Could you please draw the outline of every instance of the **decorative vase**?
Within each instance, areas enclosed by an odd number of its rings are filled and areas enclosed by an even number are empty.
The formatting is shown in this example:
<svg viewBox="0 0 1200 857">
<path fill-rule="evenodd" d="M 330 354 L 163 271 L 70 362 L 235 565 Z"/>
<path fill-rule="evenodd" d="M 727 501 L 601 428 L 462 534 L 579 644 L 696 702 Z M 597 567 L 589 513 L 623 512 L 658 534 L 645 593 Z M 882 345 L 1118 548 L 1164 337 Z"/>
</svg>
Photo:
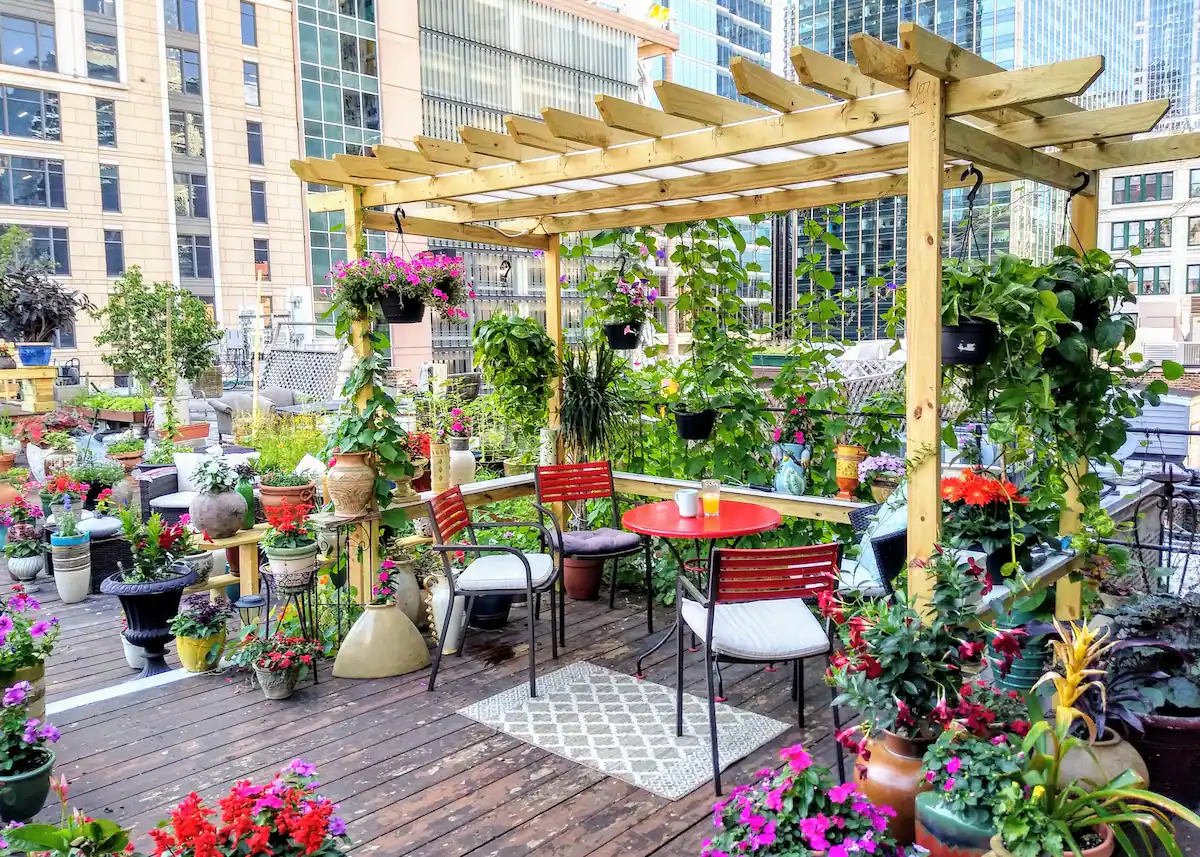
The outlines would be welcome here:
<svg viewBox="0 0 1200 857">
<path fill-rule="evenodd" d="M 146 656 L 143 648 L 132 643 L 122 634 L 121 636 L 123 651 L 127 663 L 131 670 L 142 671 L 145 666 Z"/>
<path fill-rule="evenodd" d="M 859 484 L 858 471 L 858 464 L 866 458 L 867 452 L 862 446 L 849 444 L 837 444 L 836 449 L 836 479 L 839 489 L 837 497 L 844 500 L 853 500 L 855 490 Z"/>
<path fill-rule="evenodd" d="M 202 584 L 207 583 L 211 574 L 213 566 L 213 555 L 211 551 L 202 551 L 185 555 L 182 560 L 186 565 L 196 573 L 196 584 Z"/>
<path fill-rule="evenodd" d="M 676 411 L 674 415 L 678 436 L 685 441 L 707 441 L 712 433 L 717 415 L 717 410 L 709 408 L 698 412 Z"/>
<path fill-rule="evenodd" d="M 539 454 L 538 463 L 543 466 L 550 466 L 558 463 L 558 430 L 543 427 L 539 432 Z"/>
<path fill-rule="evenodd" d="M 233 536 L 242 528 L 247 511 L 246 499 L 234 489 L 216 494 L 200 492 L 192 501 L 189 508 L 191 526 L 198 531 L 206 533 L 212 541 Z"/>
<path fill-rule="evenodd" d="M 1128 769 L 1133 769 L 1146 783 L 1150 784 L 1150 776 L 1146 763 L 1136 749 L 1111 728 L 1105 727 L 1102 736 L 1089 747 L 1075 746 L 1067 752 L 1061 762 L 1058 782 L 1060 787 L 1065 787 L 1075 780 L 1085 787 L 1091 784 L 1101 785 L 1108 782 Z"/>
<path fill-rule="evenodd" d="M 979 365 L 985 362 L 990 355 L 995 338 L 995 325 L 962 317 L 959 325 L 943 325 L 941 331 L 942 365 Z"/>
<path fill-rule="evenodd" d="M 18 367 L 16 361 L 11 355 L 0 355 L 0 369 L 13 369 Z"/>
<path fill-rule="evenodd" d="M 299 679 L 300 667 L 294 667 L 280 671 L 270 671 L 256 666 L 253 671 L 257 681 L 266 699 L 271 700 L 283 700 L 291 696 L 294 692 Z"/>
<path fill-rule="evenodd" d="M 563 561 L 563 582 L 567 595 L 576 600 L 597 600 L 601 584 L 605 560 L 586 557 L 566 557 Z"/>
<path fill-rule="evenodd" d="M 1189 807 L 1200 805 L 1200 716 L 1171 716 L 1153 712 L 1143 717 L 1144 733 L 1130 733 L 1129 743 L 1138 750 L 1146 765 L 1150 780 L 1156 792 L 1178 801 Z"/>
<path fill-rule="evenodd" d="M 295 548 L 267 546 L 263 548 L 268 560 L 273 584 L 283 594 L 293 593 L 308 589 L 311 585 L 317 566 L 318 546 L 314 540 L 313 544 Z"/>
<path fill-rule="evenodd" d="M 27 681 L 33 689 L 26 699 L 29 716 L 40 719 L 45 717 L 46 705 L 45 699 L 46 691 L 45 666 L 44 662 L 38 662 L 31 666 L 21 667 L 11 671 L 0 671 L 0 689 L 7 688 L 21 681 Z"/>
<path fill-rule="evenodd" d="M 61 601 L 68 604 L 80 603 L 87 598 L 91 577 L 91 547 L 89 534 L 85 532 L 75 536 L 64 536 L 54 533 L 50 535 L 53 561 L 53 574 L 56 588 Z"/>
<path fill-rule="evenodd" d="M 334 505 L 334 516 L 341 518 L 354 518 L 365 514 L 372 504 L 374 497 L 375 470 L 366 461 L 366 453 L 342 453 L 337 454 L 334 466 L 328 471 L 327 480 L 330 497 Z"/>
<path fill-rule="evenodd" d="M 631 350 L 636 348 L 640 340 L 643 322 L 628 321 L 612 323 L 603 325 L 603 330 L 609 346 L 613 350 Z"/>
<path fill-rule="evenodd" d="M 1111 857 L 1115 849 L 1115 838 L 1111 829 L 1106 825 L 1101 825 L 1098 831 L 1103 838 L 1102 843 L 1092 848 L 1085 849 L 1080 852 L 1081 857 Z M 991 849 L 984 857 L 1016 857 L 1013 853 L 1003 846 L 1002 837 L 998 834 L 992 838 L 990 843 Z M 1057 855 L 1046 855 L 1046 857 L 1057 857 Z"/>
<path fill-rule="evenodd" d="M 18 356 L 23 367 L 40 367 L 49 365 L 53 348 L 51 343 L 35 342 L 28 342 L 16 344 Z"/>
<path fill-rule="evenodd" d="M 872 481 L 870 487 L 872 498 L 876 503 L 885 503 L 899 486 L 899 479 L 895 477 L 885 476 L 875 476 Z"/>
<path fill-rule="evenodd" d="M 461 595 L 456 596 L 448 629 L 444 627 L 446 619 L 446 613 L 450 597 L 450 586 L 444 573 L 435 571 L 426 578 L 425 586 L 430 592 L 429 609 L 430 625 L 435 642 L 442 643 L 442 654 L 452 654 L 457 651 L 463 633 L 465 620 L 465 597 Z"/>
<path fill-rule="evenodd" d="M 418 583 L 415 571 L 415 563 L 408 561 L 400 561 L 395 564 L 391 571 L 391 581 L 397 604 L 410 621 L 416 624 L 421 618 L 423 602 L 421 587 Z"/>
<path fill-rule="evenodd" d="M 811 452 L 805 444 L 791 443 L 775 444 L 773 451 L 775 460 L 778 462 L 774 479 L 774 488 L 777 493 L 792 495 L 803 495 L 807 487 L 808 468 L 811 460 Z"/>
<path fill-rule="evenodd" d="M 477 596 L 471 605 L 466 620 L 469 627 L 484 630 L 499 630 L 507 625 L 510 611 L 513 601 L 513 596 L 504 594 L 498 595 Z"/>
<path fill-rule="evenodd" d="M 125 636 L 129 641 L 146 649 L 146 662 L 141 677 L 149 677 L 169 670 L 165 662 L 165 646 L 173 637 L 169 624 L 178 611 L 183 589 L 195 583 L 195 572 L 180 562 L 172 567 L 172 575 L 163 580 L 146 583 L 122 582 L 120 572 L 104 580 L 101 586 L 101 593 L 118 596 L 128 624 Z"/>
<path fill-rule="evenodd" d="M 430 664 L 429 650 L 419 631 L 398 604 L 380 605 L 367 605 L 342 642 L 333 666 L 333 675 L 340 678 L 365 679 L 399 676 L 424 668 Z"/>
<path fill-rule="evenodd" d="M 379 301 L 380 310 L 384 320 L 390 324 L 411 324 L 420 323 L 423 319 L 425 311 L 425 304 L 423 300 L 416 298 L 404 298 L 399 292 L 387 291 L 382 294 Z"/>
<path fill-rule="evenodd" d="M 885 730 L 882 740 L 868 739 L 869 762 L 860 755 L 856 761 L 856 770 L 865 770 L 865 776 L 859 779 L 859 790 L 876 805 L 887 805 L 896 810 L 897 816 L 888 824 L 888 833 L 901 845 L 913 844 L 915 836 L 916 795 L 927 788 L 921 773 L 923 755 L 932 740 L 908 740 Z"/>
<path fill-rule="evenodd" d="M 476 469 L 476 460 L 469 448 L 469 438 L 454 437 L 449 440 L 448 470 L 449 482 L 449 487 L 459 486 L 473 482 Z"/>
<path fill-rule="evenodd" d="M 108 453 L 106 457 L 119 463 L 125 469 L 126 473 L 130 473 L 141 463 L 144 456 L 144 452 L 133 451 L 125 453 Z"/>
<path fill-rule="evenodd" d="M 177 652 L 183 667 L 187 672 L 196 673 L 205 672 L 212 669 L 219 663 L 226 641 L 226 635 L 223 631 L 206 638 L 176 637 Z"/>
<path fill-rule="evenodd" d="M 992 827 L 983 827 L 970 823 L 941 802 L 940 796 L 932 792 L 920 792 L 915 799 L 915 844 L 929 850 L 929 857 L 983 857 L 990 849 L 990 840 L 997 833 Z"/>
<path fill-rule="evenodd" d="M 431 482 L 430 489 L 435 493 L 440 493 L 450 487 L 449 456 L 450 448 L 448 443 L 430 443 L 430 472 Z"/>
<path fill-rule="evenodd" d="M 246 510 L 242 525 L 242 529 L 253 529 L 256 522 L 256 506 L 254 492 L 254 484 L 252 479 L 239 477 L 235 490 L 242 496 L 246 503 Z"/>
<path fill-rule="evenodd" d="M 286 503 L 294 506 L 302 504 L 315 507 L 316 493 L 316 486 L 313 480 L 304 485 L 298 486 L 268 486 L 260 483 L 259 490 L 259 497 L 264 511 L 271 509 Z"/>
<path fill-rule="evenodd" d="M 13 580 L 23 583 L 33 581 L 44 568 L 44 558 L 41 554 L 31 557 L 9 557 L 7 563 L 10 576 Z"/>
<path fill-rule="evenodd" d="M 25 822 L 35 817 L 42 809 L 49 794 L 52 769 L 56 758 L 53 751 L 43 748 L 43 752 L 48 756 L 48 760 L 42 765 L 32 771 L 11 775 L 0 775 L 0 822 Z"/>
</svg>

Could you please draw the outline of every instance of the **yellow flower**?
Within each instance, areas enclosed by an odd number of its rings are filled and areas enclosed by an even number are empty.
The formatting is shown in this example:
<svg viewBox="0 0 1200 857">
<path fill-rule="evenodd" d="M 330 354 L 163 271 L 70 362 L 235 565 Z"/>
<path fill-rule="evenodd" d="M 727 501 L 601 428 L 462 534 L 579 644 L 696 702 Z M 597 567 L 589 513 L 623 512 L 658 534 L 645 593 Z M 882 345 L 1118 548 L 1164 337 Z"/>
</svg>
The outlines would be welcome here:
<svg viewBox="0 0 1200 857">
<path fill-rule="evenodd" d="M 1092 687 L 1098 688 L 1103 705 L 1105 701 L 1105 688 L 1102 682 L 1090 679 L 1104 675 L 1104 671 L 1092 667 L 1115 643 L 1104 643 L 1108 631 L 1097 634 L 1085 625 L 1070 623 L 1066 628 L 1055 619 L 1055 627 L 1061 639 L 1051 642 L 1056 668 L 1046 672 L 1034 687 L 1051 682 L 1055 688 L 1055 719 L 1064 730 L 1076 719 L 1082 719 L 1089 730 L 1089 741 L 1094 742 L 1097 736 L 1095 724 L 1091 717 L 1075 708 L 1077 701 Z"/>
<path fill-rule="evenodd" d="M 1045 796 L 1045 789 L 1043 785 L 1038 785 L 1033 788 L 1031 797 L 1035 801 L 1039 801 Z"/>
</svg>

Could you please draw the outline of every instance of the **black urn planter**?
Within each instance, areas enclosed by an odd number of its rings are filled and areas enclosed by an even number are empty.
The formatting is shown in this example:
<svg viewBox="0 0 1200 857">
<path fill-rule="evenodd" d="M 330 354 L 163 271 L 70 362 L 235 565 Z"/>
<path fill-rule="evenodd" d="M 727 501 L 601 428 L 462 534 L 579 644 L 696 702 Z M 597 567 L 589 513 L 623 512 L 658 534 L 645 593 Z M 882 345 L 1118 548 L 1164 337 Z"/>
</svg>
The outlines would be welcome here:
<svg viewBox="0 0 1200 857">
<path fill-rule="evenodd" d="M 676 411 L 674 414 L 679 438 L 689 441 L 703 441 L 708 439 L 712 433 L 717 415 L 717 410 L 710 408 L 697 412 Z"/>
<path fill-rule="evenodd" d="M 497 630 L 503 628 L 508 623 L 510 608 L 512 604 L 512 595 L 487 595 L 474 598 L 467 621 L 469 626 L 481 630 Z"/>
<path fill-rule="evenodd" d="M 130 643 L 146 649 L 146 659 L 141 678 L 170 671 L 165 662 L 165 646 L 173 637 L 169 624 L 178 611 L 184 589 L 197 581 L 197 572 L 181 563 L 172 566 L 175 575 L 167 579 L 148 583 L 127 583 L 120 580 L 122 572 L 105 579 L 100 588 L 103 594 L 116 595 L 120 601 L 128 624 L 124 636 Z"/>
<path fill-rule="evenodd" d="M 995 342 L 995 327 L 990 323 L 964 319 L 957 325 L 943 325 L 941 332 L 942 362 L 945 365 L 979 365 L 985 362 L 990 355 Z"/>
<path fill-rule="evenodd" d="M 387 293 L 380 298 L 380 310 L 385 321 L 392 324 L 410 324 L 422 322 L 425 312 L 425 304 L 422 300 L 410 298 L 406 300 L 398 293 Z"/>
<path fill-rule="evenodd" d="M 609 347 L 614 350 L 631 350 L 636 348 L 639 343 L 643 322 L 630 322 L 606 323 L 603 328 Z"/>
</svg>

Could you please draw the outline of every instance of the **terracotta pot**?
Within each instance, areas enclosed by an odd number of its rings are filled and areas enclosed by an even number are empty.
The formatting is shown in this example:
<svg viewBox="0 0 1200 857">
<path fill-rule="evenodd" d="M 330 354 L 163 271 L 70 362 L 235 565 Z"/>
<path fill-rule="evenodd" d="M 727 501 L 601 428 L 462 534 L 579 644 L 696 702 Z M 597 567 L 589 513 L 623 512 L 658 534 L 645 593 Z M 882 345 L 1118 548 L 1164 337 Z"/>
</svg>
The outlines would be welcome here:
<svg viewBox="0 0 1200 857">
<path fill-rule="evenodd" d="M 854 493 L 859 483 L 858 472 L 858 464 L 866 458 L 867 453 L 863 446 L 843 444 L 837 444 L 836 449 L 836 480 L 840 491 L 836 496 L 840 499 L 850 500 L 854 499 Z"/>
<path fill-rule="evenodd" d="M 1155 791 L 1193 808 L 1200 805 L 1200 716 L 1171 716 L 1155 713 L 1143 717 L 1144 734 L 1131 733 L 1128 742 L 1138 750 L 1145 762 Z"/>
<path fill-rule="evenodd" d="M 371 507 L 374 497 L 375 470 L 366 461 L 366 453 L 338 453 L 333 467 L 328 471 L 327 480 L 330 497 L 334 505 L 334 514 L 341 518 L 354 518 L 362 515 Z"/>
<path fill-rule="evenodd" d="M 341 644 L 333 669 L 334 676 L 341 678 L 366 679 L 398 676 L 422 669 L 430 664 L 430 653 L 424 639 L 413 623 L 397 604 L 384 605 L 367 605 Z"/>
<path fill-rule="evenodd" d="M 305 485 L 297 486 L 275 486 L 259 485 L 259 498 L 264 511 L 285 504 L 296 505 L 303 504 L 315 507 L 316 489 L 315 482 L 311 481 Z"/>
<path fill-rule="evenodd" d="M 596 600 L 600 589 L 605 560 L 590 558 L 569 558 L 564 558 L 564 570 L 563 583 L 567 593 L 573 600 Z"/>
<path fill-rule="evenodd" d="M 40 719 L 45 717 L 46 703 L 46 690 L 45 667 L 44 662 L 39 662 L 31 666 L 22 667 L 12 671 L 0 671 L 0 689 L 9 687 L 20 681 L 27 681 L 32 685 L 33 691 L 26 699 L 29 716 Z"/>
<path fill-rule="evenodd" d="M 191 524 L 197 531 L 207 533 L 211 539 L 220 539 L 234 536 L 242 527 L 247 510 L 245 498 L 234 489 L 217 494 L 199 493 L 192 501 L 189 508 Z"/>
<path fill-rule="evenodd" d="M 1115 838 L 1111 829 L 1106 825 L 1102 825 L 1100 830 L 1105 839 L 1100 845 L 1081 851 L 1081 857 L 1112 857 L 1115 847 Z M 1003 844 L 1000 834 L 991 839 L 991 851 L 984 857 L 1016 857 Z M 1046 857 L 1058 857 L 1058 855 L 1046 855 Z"/>
<path fill-rule="evenodd" d="M 109 453 L 107 457 L 121 464 L 127 473 L 131 472 L 141 463 L 144 456 L 144 452 L 134 452 L 124 453 Z"/>
<path fill-rule="evenodd" d="M 996 834 L 992 827 L 983 827 L 970 823 L 942 803 L 940 796 L 933 792 L 922 792 L 916 796 L 915 833 L 915 844 L 929 850 L 930 857 L 983 857 L 990 848 L 990 840 Z"/>
<path fill-rule="evenodd" d="M 888 831 L 900 845 L 911 845 L 915 839 L 916 795 L 928 788 L 921 774 L 922 757 L 932 740 L 910 740 L 885 731 L 882 739 L 868 739 L 869 762 L 860 757 L 856 761 L 856 768 L 865 770 L 865 777 L 859 779 L 859 790 L 876 805 L 888 805 L 897 811 L 897 817 L 890 822 Z"/>
<path fill-rule="evenodd" d="M 187 440 L 200 440 L 207 439 L 210 431 L 210 427 L 208 423 L 197 423 L 195 424 L 184 424 L 176 427 L 172 440 L 176 442 Z M 156 430 L 156 436 L 160 439 L 164 439 L 166 434 L 165 430 Z"/>
<path fill-rule="evenodd" d="M 449 445 L 450 450 L 448 457 L 449 485 L 452 487 L 467 484 L 473 482 L 477 465 L 475 457 L 469 449 L 469 438 L 456 438 L 450 438 Z"/>
<path fill-rule="evenodd" d="M 9 504 L 23 493 L 17 487 L 6 481 L 0 481 L 0 505 L 5 505 Z"/>
<path fill-rule="evenodd" d="M 14 453 L 0 453 L 0 473 L 6 472 L 12 468 L 15 462 L 16 454 Z"/>
<path fill-rule="evenodd" d="M 1078 781 L 1085 786 L 1090 783 L 1100 786 L 1131 768 L 1148 784 L 1150 777 L 1146 763 L 1136 749 L 1110 728 L 1106 727 L 1102 737 L 1091 746 L 1090 751 L 1083 747 L 1072 748 L 1064 757 L 1061 764 L 1058 782 L 1061 788 L 1073 781 Z"/>
</svg>

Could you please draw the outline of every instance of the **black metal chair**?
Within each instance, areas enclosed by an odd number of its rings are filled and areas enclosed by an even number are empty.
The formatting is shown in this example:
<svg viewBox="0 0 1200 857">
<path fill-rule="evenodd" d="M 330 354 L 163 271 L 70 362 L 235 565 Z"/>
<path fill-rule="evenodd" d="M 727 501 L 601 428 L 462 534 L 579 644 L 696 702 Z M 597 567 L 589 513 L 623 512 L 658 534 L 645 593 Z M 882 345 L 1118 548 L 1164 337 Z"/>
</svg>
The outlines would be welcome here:
<svg viewBox="0 0 1200 857">
<path fill-rule="evenodd" d="M 883 536 L 872 539 L 871 546 L 874 553 L 881 583 L 886 597 L 891 598 L 894 594 L 894 581 L 907 565 L 907 530 L 902 530 L 896 533 Z"/>
<path fill-rule="evenodd" d="M 857 539 L 864 535 L 870 526 L 876 515 L 882 507 L 882 504 L 873 504 L 852 510 L 849 514 L 850 521 L 853 531 L 853 536 Z"/>
</svg>

